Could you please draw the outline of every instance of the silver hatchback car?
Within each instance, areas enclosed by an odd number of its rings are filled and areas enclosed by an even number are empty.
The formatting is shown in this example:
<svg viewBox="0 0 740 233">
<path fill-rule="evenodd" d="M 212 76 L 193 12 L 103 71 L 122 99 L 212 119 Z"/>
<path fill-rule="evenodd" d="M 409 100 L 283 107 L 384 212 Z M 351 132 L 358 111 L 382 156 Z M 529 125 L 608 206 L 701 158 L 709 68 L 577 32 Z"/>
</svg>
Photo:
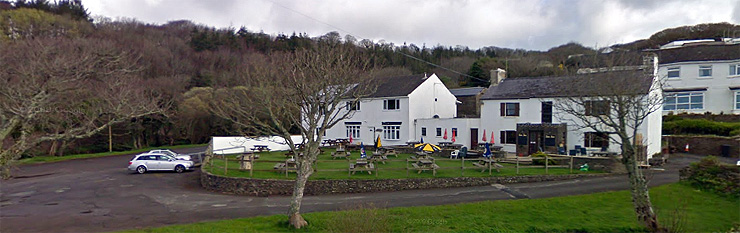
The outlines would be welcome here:
<svg viewBox="0 0 740 233">
<path fill-rule="evenodd" d="M 137 172 L 141 174 L 150 171 L 174 171 L 180 173 L 186 170 L 191 170 L 193 167 L 193 162 L 186 160 L 179 160 L 174 157 L 165 154 L 153 153 L 143 153 L 135 156 L 129 163 L 128 170 Z"/>
</svg>

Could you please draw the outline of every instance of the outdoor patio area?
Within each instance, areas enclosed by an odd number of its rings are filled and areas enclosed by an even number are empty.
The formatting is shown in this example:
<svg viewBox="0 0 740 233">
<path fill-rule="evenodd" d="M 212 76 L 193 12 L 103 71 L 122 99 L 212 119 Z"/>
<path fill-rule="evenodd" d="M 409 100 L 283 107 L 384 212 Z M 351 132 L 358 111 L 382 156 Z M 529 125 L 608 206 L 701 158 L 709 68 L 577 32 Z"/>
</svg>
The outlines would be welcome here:
<svg viewBox="0 0 740 233">
<path fill-rule="evenodd" d="M 601 171 L 579 171 L 580 164 L 571 164 L 570 156 L 545 158 L 517 157 L 511 153 L 501 158 L 449 158 L 449 152 L 425 153 L 420 153 L 409 148 L 394 149 L 392 155 L 388 156 L 384 153 L 367 150 L 367 158 L 360 158 L 360 151 L 347 150 L 341 154 L 349 153 L 348 157 L 337 158 L 336 149 L 325 147 L 312 167 L 316 170 L 310 179 L 316 180 L 329 179 L 389 179 L 412 178 L 451 177 L 475 177 L 553 174 L 599 173 Z M 257 152 L 259 159 L 246 159 L 250 156 L 236 158 L 238 155 L 216 155 L 203 165 L 204 169 L 216 175 L 223 175 L 231 177 L 248 177 L 266 179 L 294 179 L 296 170 L 296 165 L 291 154 L 285 151 Z M 532 164 L 533 160 L 548 160 L 536 165 Z M 249 167 L 243 164 L 249 162 Z"/>
</svg>

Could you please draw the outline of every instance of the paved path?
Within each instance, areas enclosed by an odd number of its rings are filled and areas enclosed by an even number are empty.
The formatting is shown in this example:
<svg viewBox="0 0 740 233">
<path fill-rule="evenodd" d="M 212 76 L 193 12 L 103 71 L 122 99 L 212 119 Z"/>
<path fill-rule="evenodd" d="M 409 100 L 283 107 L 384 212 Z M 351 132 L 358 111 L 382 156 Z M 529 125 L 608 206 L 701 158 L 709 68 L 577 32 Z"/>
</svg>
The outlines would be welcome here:
<svg viewBox="0 0 740 233">
<path fill-rule="evenodd" d="M 0 232 L 97 232 L 235 218 L 286 213 L 290 197 L 252 197 L 221 194 L 209 192 L 200 188 L 198 171 L 179 174 L 170 172 L 150 173 L 142 175 L 129 173 L 126 168 L 132 155 L 79 160 L 47 164 L 23 166 L 16 173 L 17 178 L 0 182 Z M 303 212 L 338 210 L 354 206 L 360 203 L 372 203 L 381 207 L 433 205 L 490 200 L 499 200 L 523 198 L 540 198 L 627 189 L 627 182 L 625 176 L 611 176 L 564 181 L 445 189 L 418 190 L 378 193 L 309 196 L 304 199 Z M 659 185 L 678 181 L 677 170 L 697 158 L 688 156 L 672 159 L 665 171 L 653 172 L 651 185 Z M 176 150 L 181 153 L 193 152 L 202 148 Z"/>
</svg>

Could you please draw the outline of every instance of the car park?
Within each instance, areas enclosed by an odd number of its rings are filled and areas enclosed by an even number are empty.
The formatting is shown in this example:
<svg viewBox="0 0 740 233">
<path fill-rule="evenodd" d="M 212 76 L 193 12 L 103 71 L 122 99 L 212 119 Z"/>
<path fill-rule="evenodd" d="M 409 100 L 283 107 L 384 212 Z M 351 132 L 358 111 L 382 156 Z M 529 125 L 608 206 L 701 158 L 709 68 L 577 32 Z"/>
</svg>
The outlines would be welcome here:
<svg viewBox="0 0 740 233">
<path fill-rule="evenodd" d="M 136 172 L 142 174 L 148 171 L 174 171 L 180 173 L 187 170 L 191 170 L 193 167 L 193 162 L 188 160 L 179 160 L 174 157 L 170 155 L 159 153 L 143 153 L 135 156 L 129 163 L 128 170 Z"/>
</svg>

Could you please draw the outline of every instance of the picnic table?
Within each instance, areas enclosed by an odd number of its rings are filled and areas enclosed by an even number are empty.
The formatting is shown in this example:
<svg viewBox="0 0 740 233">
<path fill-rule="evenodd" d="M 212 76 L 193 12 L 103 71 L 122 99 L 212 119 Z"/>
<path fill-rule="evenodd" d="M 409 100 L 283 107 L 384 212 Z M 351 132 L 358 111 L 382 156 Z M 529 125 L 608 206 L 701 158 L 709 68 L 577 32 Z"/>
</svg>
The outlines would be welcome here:
<svg viewBox="0 0 740 233">
<path fill-rule="evenodd" d="M 273 168 L 278 171 L 285 172 L 293 172 L 297 171 L 297 165 L 295 159 L 293 159 L 291 158 L 282 163 L 277 163 Z"/>
<path fill-rule="evenodd" d="M 351 174 L 355 174 L 355 172 L 360 171 L 360 172 L 367 171 L 369 175 L 373 173 L 371 172 L 375 169 L 374 164 L 366 159 L 356 159 L 358 160 L 354 163 L 349 164 L 349 169 L 351 172 Z"/>
<path fill-rule="evenodd" d="M 431 158 L 431 154 L 423 151 L 416 151 L 415 154 L 417 155 L 413 156 L 410 156 L 411 159 L 426 159 Z"/>
<path fill-rule="evenodd" d="M 450 146 L 454 143 L 450 142 L 439 142 L 439 146 L 444 147 Z"/>
<path fill-rule="evenodd" d="M 340 145 L 341 143 L 341 145 L 345 144 L 349 144 L 349 140 L 347 139 L 335 139 L 335 144 Z"/>
<path fill-rule="evenodd" d="M 351 154 L 350 152 L 345 150 L 346 149 L 341 148 L 341 151 L 339 147 L 336 151 L 331 153 L 331 155 L 332 159 L 341 158 L 348 158 Z"/>
<path fill-rule="evenodd" d="M 322 142 L 322 146 L 335 146 L 337 142 L 335 141 L 337 140 L 331 139 L 324 139 Z"/>
<path fill-rule="evenodd" d="M 592 154 L 590 155 L 600 157 L 606 157 L 615 156 L 618 154 L 614 152 L 600 151 L 595 151 L 590 153 Z"/>
<path fill-rule="evenodd" d="M 381 147 L 381 148 L 383 152 L 383 156 L 388 156 L 392 155 L 393 156 L 398 157 L 398 154 L 394 148 L 385 147 Z"/>
<path fill-rule="evenodd" d="M 413 169 L 418 170 L 419 175 L 422 171 L 426 171 L 431 170 L 433 173 L 433 175 L 436 175 L 436 170 L 440 167 L 435 163 L 433 158 L 429 158 L 427 159 L 419 159 L 416 163 L 412 163 Z"/>
<path fill-rule="evenodd" d="M 267 151 L 269 152 L 270 150 L 267 145 L 254 145 L 253 148 L 251 148 L 252 151 L 256 151 L 260 152 Z"/>
<path fill-rule="evenodd" d="M 378 151 L 374 151 L 371 157 L 371 161 L 374 162 L 381 162 L 384 164 L 386 163 L 387 157 L 385 154 Z"/>
<path fill-rule="evenodd" d="M 498 172 L 500 172 L 500 168 L 503 168 L 503 166 L 497 163 L 498 162 L 494 159 L 488 158 L 484 158 L 484 159 L 477 161 L 479 162 L 474 162 L 473 165 L 477 167 L 482 168 L 484 168 L 480 171 L 483 172 L 490 167 L 491 168 L 495 169 Z"/>
</svg>

